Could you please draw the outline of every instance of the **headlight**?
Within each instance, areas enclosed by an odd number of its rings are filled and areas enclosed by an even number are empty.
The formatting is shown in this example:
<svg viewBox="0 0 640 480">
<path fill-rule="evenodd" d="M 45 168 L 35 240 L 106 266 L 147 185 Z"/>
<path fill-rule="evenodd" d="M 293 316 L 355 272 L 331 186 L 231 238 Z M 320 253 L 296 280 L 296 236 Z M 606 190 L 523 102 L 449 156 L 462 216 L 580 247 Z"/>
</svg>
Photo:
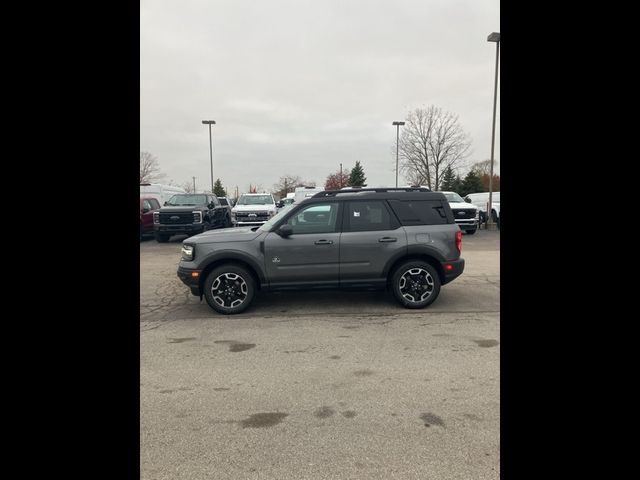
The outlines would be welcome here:
<svg viewBox="0 0 640 480">
<path fill-rule="evenodd" d="M 273 217 L 276 213 L 276 211 L 269 211 L 269 215 L 268 213 L 269 218 Z"/>
<path fill-rule="evenodd" d="M 153 215 L 153 222 L 154 224 L 158 224 L 160 223 L 159 216 L 159 212 L 154 212 Z"/>
<path fill-rule="evenodd" d="M 181 252 L 182 252 L 182 259 L 188 261 L 189 261 L 193 260 L 194 256 L 194 246 L 192 245 L 185 245 L 183 244 Z"/>
</svg>

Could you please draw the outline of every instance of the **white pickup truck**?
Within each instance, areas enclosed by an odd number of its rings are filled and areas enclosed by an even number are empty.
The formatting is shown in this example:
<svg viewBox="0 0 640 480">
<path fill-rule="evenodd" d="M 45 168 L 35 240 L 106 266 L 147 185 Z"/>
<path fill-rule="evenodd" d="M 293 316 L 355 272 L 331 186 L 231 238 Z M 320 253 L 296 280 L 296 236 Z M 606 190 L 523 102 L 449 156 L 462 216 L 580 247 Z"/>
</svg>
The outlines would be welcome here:
<svg viewBox="0 0 640 480">
<path fill-rule="evenodd" d="M 455 221 L 459 228 L 469 234 L 473 234 L 477 231 L 479 224 L 479 210 L 476 206 L 465 201 L 461 196 L 454 192 L 445 191 L 438 192 L 444 194 L 453 213 Z"/>
</svg>

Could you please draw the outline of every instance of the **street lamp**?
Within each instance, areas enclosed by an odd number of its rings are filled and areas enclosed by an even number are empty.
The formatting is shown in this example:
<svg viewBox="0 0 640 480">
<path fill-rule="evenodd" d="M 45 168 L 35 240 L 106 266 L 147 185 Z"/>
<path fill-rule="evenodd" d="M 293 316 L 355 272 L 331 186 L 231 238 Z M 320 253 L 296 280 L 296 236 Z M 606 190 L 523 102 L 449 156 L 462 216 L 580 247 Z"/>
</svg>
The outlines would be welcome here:
<svg viewBox="0 0 640 480">
<path fill-rule="evenodd" d="M 492 184 L 493 176 L 494 154 L 495 131 L 497 96 L 498 73 L 500 40 L 500 32 L 493 32 L 488 36 L 487 41 L 496 43 L 496 58 L 495 73 L 494 92 L 493 115 L 492 133 L 491 154 L 490 174 L 489 183 L 489 199 L 487 211 L 487 229 L 495 229 L 495 227 L 492 216 Z"/>
<path fill-rule="evenodd" d="M 211 125 L 217 123 L 213 120 L 204 120 L 203 119 L 202 124 L 209 124 L 210 149 L 211 171 L 211 191 L 213 195 L 214 189 L 213 169 L 212 152 L 212 140 Z"/>
<path fill-rule="evenodd" d="M 395 186 L 397 189 L 398 185 L 398 160 L 399 140 L 399 126 L 401 126 L 405 125 L 405 122 L 394 121 L 391 125 L 397 126 L 397 141 L 396 162 L 396 173 Z"/>
</svg>

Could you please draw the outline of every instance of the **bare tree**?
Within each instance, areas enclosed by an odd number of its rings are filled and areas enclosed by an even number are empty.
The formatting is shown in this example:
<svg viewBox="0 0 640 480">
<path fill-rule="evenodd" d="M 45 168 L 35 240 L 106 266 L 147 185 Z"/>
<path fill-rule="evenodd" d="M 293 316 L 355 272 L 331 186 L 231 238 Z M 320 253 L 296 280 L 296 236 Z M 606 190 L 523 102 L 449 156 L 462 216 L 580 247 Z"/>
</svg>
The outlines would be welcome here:
<svg viewBox="0 0 640 480">
<path fill-rule="evenodd" d="M 471 165 L 471 170 L 473 170 L 480 176 L 484 175 L 489 176 L 491 172 L 491 158 L 483 161 L 477 162 Z M 498 165 L 498 161 L 494 159 L 494 168 Z"/>
<path fill-rule="evenodd" d="M 315 186 L 315 182 L 306 182 L 299 176 L 285 175 L 280 177 L 279 181 L 273 185 L 272 193 L 280 198 L 285 198 L 287 193 L 294 192 L 296 187 L 307 186 Z"/>
<path fill-rule="evenodd" d="M 413 185 L 426 185 L 433 190 L 439 189 L 444 171 L 447 167 L 455 168 L 465 159 L 470 148 L 470 140 L 458 123 L 458 117 L 435 106 L 430 106 L 425 109 L 417 109 L 409 113 L 406 119 L 406 125 L 401 131 L 401 136 L 399 144 L 400 168 L 405 178 Z"/>
<path fill-rule="evenodd" d="M 165 177 L 165 174 L 161 173 L 159 163 L 157 157 L 148 152 L 144 151 L 145 152 L 140 151 L 140 183 L 151 183 L 155 181 L 160 180 Z"/>
<path fill-rule="evenodd" d="M 181 188 L 185 190 L 185 192 L 190 194 L 192 193 L 196 193 L 194 189 L 194 186 L 192 182 L 188 181 L 187 181 L 180 185 Z"/>
</svg>

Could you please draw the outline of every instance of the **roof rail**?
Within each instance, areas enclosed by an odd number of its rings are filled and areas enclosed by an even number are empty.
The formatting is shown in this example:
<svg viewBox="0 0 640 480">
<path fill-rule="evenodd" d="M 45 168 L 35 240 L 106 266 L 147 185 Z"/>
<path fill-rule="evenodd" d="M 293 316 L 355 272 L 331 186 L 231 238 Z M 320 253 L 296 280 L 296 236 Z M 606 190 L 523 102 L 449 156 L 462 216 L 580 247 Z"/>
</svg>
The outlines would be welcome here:
<svg viewBox="0 0 640 480">
<path fill-rule="evenodd" d="M 381 193 L 402 191 L 403 192 L 430 192 L 432 191 L 425 187 L 388 187 L 384 188 L 355 188 L 347 190 L 328 190 L 319 192 L 314 195 L 310 198 L 322 197 L 326 197 L 335 196 L 339 194 L 351 194 L 363 192 L 377 192 Z"/>
</svg>

